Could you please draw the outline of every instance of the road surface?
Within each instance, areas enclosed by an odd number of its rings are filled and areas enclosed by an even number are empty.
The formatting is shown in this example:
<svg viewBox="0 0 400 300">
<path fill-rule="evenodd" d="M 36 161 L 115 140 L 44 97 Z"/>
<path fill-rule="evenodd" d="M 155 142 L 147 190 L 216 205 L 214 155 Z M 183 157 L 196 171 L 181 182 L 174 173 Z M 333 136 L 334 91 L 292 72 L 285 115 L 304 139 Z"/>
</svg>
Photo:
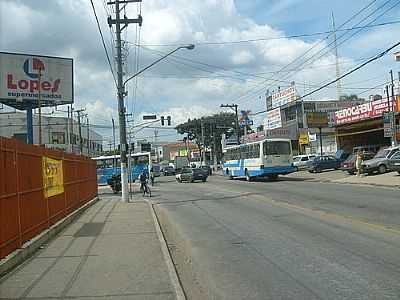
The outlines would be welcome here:
<svg viewBox="0 0 400 300">
<path fill-rule="evenodd" d="M 173 177 L 160 177 L 155 188 L 153 201 L 189 299 L 359 299 L 400 299 L 400 190 L 361 186 L 312 182 L 298 179 L 284 179 L 274 182 L 263 181 L 250 183 L 242 180 L 229 180 L 220 176 L 213 176 L 205 183 L 176 183 Z"/>
</svg>

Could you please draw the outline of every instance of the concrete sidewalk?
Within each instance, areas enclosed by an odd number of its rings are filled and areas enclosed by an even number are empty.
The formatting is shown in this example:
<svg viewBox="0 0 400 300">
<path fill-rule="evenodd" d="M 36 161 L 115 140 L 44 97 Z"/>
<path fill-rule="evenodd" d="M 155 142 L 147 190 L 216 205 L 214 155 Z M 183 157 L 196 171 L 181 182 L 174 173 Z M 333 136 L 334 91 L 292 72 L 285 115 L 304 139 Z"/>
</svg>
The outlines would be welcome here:
<svg viewBox="0 0 400 300">
<path fill-rule="evenodd" d="M 333 180 L 331 182 L 337 183 L 358 184 L 363 184 L 367 185 L 400 188 L 400 175 L 396 172 L 391 172 L 389 173 L 373 175 L 363 175 L 359 177 L 355 176 L 349 176 L 345 178 Z"/>
<path fill-rule="evenodd" d="M 172 283 L 153 218 L 151 209 L 148 203 L 142 200 L 142 196 L 135 196 L 139 201 L 131 203 L 122 203 L 119 196 L 115 196 L 111 194 L 102 194 L 98 202 L 90 208 L 76 221 L 69 226 L 58 236 L 26 262 L 15 270 L 0 280 L 0 299 L 155 299 L 176 299 L 175 289 Z"/>
</svg>

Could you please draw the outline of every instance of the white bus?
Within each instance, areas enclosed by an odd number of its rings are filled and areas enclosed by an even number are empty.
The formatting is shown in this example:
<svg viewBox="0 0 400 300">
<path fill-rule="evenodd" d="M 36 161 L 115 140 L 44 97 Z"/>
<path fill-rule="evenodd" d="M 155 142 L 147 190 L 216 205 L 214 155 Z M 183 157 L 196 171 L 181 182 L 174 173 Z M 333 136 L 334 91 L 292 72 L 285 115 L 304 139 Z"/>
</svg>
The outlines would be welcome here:
<svg viewBox="0 0 400 300">
<path fill-rule="evenodd" d="M 291 143 L 289 139 L 275 139 L 266 139 L 259 141 L 228 147 L 223 150 L 224 154 L 223 174 L 231 179 L 235 177 L 246 177 L 247 182 L 256 177 L 267 177 L 271 179 L 276 179 L 280 175 L 288 174 L 296 171 L 296 169 L 293 165 L 293 159 Z"/>
</svg>

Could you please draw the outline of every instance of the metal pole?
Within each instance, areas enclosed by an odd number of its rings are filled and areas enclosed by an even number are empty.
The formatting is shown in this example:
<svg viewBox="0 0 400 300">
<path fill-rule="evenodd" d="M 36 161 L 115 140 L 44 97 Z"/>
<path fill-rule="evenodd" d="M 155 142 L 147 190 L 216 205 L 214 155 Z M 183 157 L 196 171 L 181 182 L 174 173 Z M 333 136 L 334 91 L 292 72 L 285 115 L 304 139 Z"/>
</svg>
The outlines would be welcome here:
<svg viewBox="0 0 400 300">
<path fill-rule="evenodd" d="M 203 165 L 204 159 L 205 146 L 204 143 L 204 126 L 202 118 L 200 121 L 201 123 L 201 129 L 202 145 L 201 161 L 201 166 Z"/>
<path fill-rule="evenodd" d="M 116 149 L 115 146 L 116 148 L 115 132 L 115 123 L 113 117 L 112 120 L 112 126 L 113 142 L 113 163 L 114 175 L 116 171 L 116 160 L 115 153 Z M 111 148 L 111 145 L 110 146 Z"/>
<path fill-rule="evenodd" d="M 67 106 L 67 114 L 66 131 L 66 136 L 67 134 L 66 140 L 67 148 L 66 146 L 67 152 L 70 151 L 70 120 L 69 122 L 70 114 L 70 108 L 71 107 Z"/>
<path fill-rule="evenodd" d="M 118 95 L 118 101 L 119 123 L 120 145 L 121 172 L 122 196 L 122 202 L 128 202 L 128 188 L 127 165 L 127 147 L 126 124 L 125 116 L 124 97 L 124 92 L 123 76 L 122 63 L 121 26 L 120 13 L 119 0 L 115 0 L 116 28 L 117 68 Z"/>
<path fill-rule="evenodd" d="M 77 110 L 78 118 L 78 124 L 79 138 L 80 154 L 81 155 L 82 155 L 83 149 L 82 137 L 81 124 L 81 120 L 80 116 L 81 110 L 79 110 L 78 112 Z"/>
<path fill-rule="evenodd" d="M 71 103 L 71 119 L 70 123 L 71 129 L 71 134 L 70 132 L 71 138 L 70 137 L 71 143 L 71 153 L 74 153 L 74 143 L 75 145 L 74 138 L 74 122 L 73 111 L 73 107 Z"/>
<path fill-rule="evenodd" d="M 396 146 L 397 144 L 397 130 L 396 121 L 395 104 L 395 100 L 396 102 L 394 91 L 394 85 L 393 72 L 394 71 L 390 70 L 391 81 L 391 85 L 392 103 L 392 112 L 391 116 L 392 121 L 391 125 L 392 127 L 393 145 Z"/>
<path fill-rule="evenodd" d="M 235 109 L 235 120 L 236 124 L 237 138 L 237 143 L 239 146 L 240 142 L 240 135 L 239 128 L 238 113 L 238 105 L 236 104 L 234 105 Z"/>
<path fill-rule="evenodd" d="M 89 123 L 89 119 L 87 116 L 87 153 L 89 157 L 90 155 L 90 136 Z"/>
<path fill-rule="evenodd" d="M 387 86 L 386 84 L 385 89 L 387 100 L 388 109 L 387 110 L 389 114 L 390 120 L 390 124 L 392 132 L 391 145 L 394 145 L 393 134 L 393 127 L 392 116 L 390 114 L 391 109 L 390 106 L 389 89 L 388 84 Z"/>
<path fill-rule="evenodd" d="M 322 127 L 319 127 L 320 142 L 320 154 L 322 157 L 323 153 L 322 140 Z"/>
<path fill-rule="evenodd" d="M 38 88 L 38 109 L 39 113 L 38 128 L 38 144 L 41 145 L 42 143 L 42 126 L 41 109 L 41 68 L 39 68 Z"/>
<path fill-rule="evenodd" d="M 28 103 L 27 112 L 27 143 L 29 144 L 33 144 L 33 123 L 32 108 L 32 104 L 30 103 Z"/>
</svg>

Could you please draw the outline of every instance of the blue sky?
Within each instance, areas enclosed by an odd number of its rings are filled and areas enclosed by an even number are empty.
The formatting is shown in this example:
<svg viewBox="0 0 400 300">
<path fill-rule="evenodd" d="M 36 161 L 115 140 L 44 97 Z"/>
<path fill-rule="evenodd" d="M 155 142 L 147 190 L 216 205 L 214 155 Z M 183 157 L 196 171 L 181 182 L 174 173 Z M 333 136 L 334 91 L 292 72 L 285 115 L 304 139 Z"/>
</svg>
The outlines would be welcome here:
<svg viewBox="0 0 400 300">
<path fill-rule="evenodd" d="M 287 36 L 331 30 L 331 13 L 334 12 L 337 27 L 373 0 L 332 1 L 324 0 L 157 0 L 143 0 L 141 8 L 144 21 L 141 30 L 140 48 L 136 47 L 138 29 L 132 24 L 124 34 L 127 47 L 126 74 L 132 74 L 135 68 L 135 54 L 138 48 L 140 68 L 147 65 L 179 44 L 195 43 L 197 47 L 193 51 L 181 50 L 176 55 L 158 64 L 139 77 L 135 96 L 134 81 L 129 86 L 126 101 L 127 112 L 134 114 L 136 124 L 140 123 L 143 114 L 171 115 L 174 126 L 190 118 L 218 112 L 220 103 L 239 103 L 239 109 L 257 111 L 265 109 L 264 96 L 267 89 L 272 90 L 289 85 L 291 81 L 295 81 L 299 95 L 335 78 L 335 60 L 331 46 L 307 62 L 295 59 L 312 48 L 312 54 L 325 48 L 333 39 L 323 40 L 327 35 L 297 38 L 283 38 Z M 86 0 L 2 0 L 0 4 L 0 50 L 5 51 L 72 57 L 74 61 L 76 108 L 86 107 L 90 119 L 97 123 L 111 125 L 111 118 L 117 119 L 116 92 L 99 35 L 90 2 Z M 366 29 L 344 41 L 354 32 L 338 33 L 340 69 L 342 73 L 354 67 L 367 58 L 378 53 L 399 40 L 400 24 Z M 372 90 L 366 89 L 384 83 L 388 78 L 388 73 L 391 68 L 396 72 L 400 69 L 390 54 L 343 80 L 342 84 L 344 93 L 359 93 L 363 97 L 382 92 L 382 86 Z M 104 0 L 94 0 L 96 9 L 109 53 L 113 57 L 115 53 L 112 42 L 113 37 L 107 24 L 107 16 L 113 12 L 105 8 Z M 387 9 L 400 2 L 397 0 L 376 0 L 369 8 L 345 27 L 352 27 L 371 12 L 373 14 L 360 24 L 365 25 Z M 378 18 L 375 23 L 400 20 L 400 5 L 397 5 Z M 308 98 L 310 99 L 335 99 L 336 91 L 334 85 Z M 264 41 L 247 43 L 208 45 L 204 42 L 238 41 L 265 37 Z M 134 19 L 140 8 L 135 4 L 129 4 L 126 14 Z M 137 136 L 149 136 L 154 133 L 150 129 L 141 131 Z M 288 68 L 291 72 L 273 73 L 294 61 Z M 170 135 L 164 139 L 175 139 L 174 130 L 162 129 Z M 111 136 L 111 130 L 102 130 L 106 140 Z M 263 122 L 264 116 L 260 115 L 256 122 Z"/>
</svg>

